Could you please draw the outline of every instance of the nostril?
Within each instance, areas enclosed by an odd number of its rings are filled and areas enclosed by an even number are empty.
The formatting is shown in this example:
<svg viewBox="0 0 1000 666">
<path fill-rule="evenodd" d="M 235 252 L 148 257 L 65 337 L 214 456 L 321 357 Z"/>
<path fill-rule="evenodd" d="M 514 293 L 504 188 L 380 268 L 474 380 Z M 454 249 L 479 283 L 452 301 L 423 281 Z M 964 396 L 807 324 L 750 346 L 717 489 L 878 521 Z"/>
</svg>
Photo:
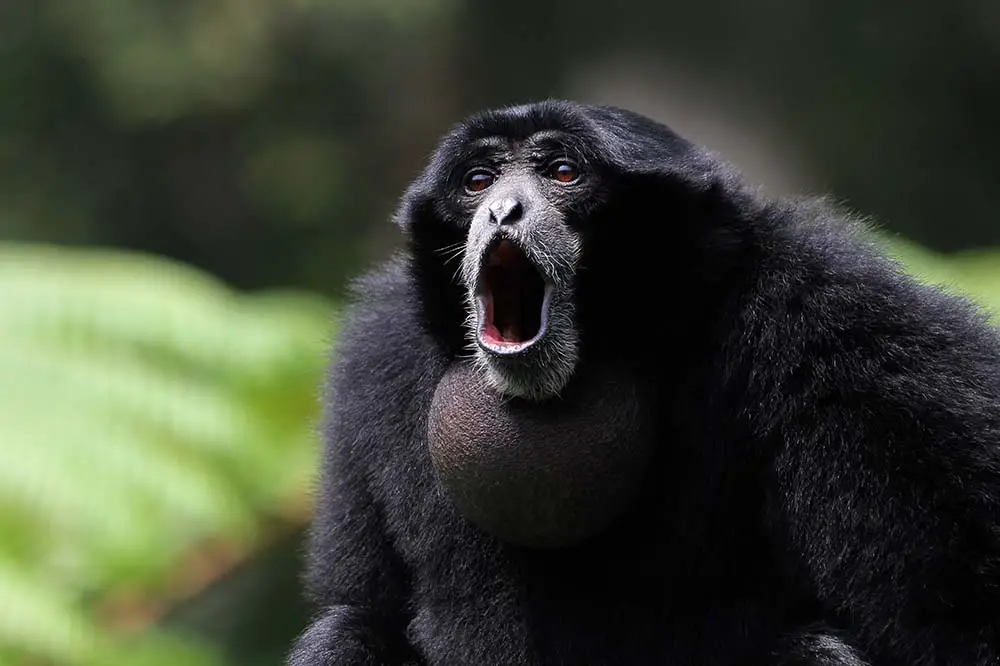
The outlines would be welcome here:
<svg viewBox="0 0 1000 666">
<path fill-rule="evenodd" d="M 489 207 L 491 222 L 501 225 L 517 222 L 522 217 L 523 211 L 521 203 L 516 199 L 508 197 L 491 203 Z"/>
</svg>

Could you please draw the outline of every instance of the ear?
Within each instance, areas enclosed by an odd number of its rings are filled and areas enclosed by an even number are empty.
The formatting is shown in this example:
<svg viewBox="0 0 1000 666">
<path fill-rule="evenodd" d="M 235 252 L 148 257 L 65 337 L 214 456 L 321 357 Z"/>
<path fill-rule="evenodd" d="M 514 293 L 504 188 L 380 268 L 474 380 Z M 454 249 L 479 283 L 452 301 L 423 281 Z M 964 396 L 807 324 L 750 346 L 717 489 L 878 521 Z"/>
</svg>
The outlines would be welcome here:
<svg viewBox="0 0 1000 666">
<path fill-rule="evenodd" d="M 446 213 L 443 209 L 439 210 L 438 206 L 443 204 L 440 194 L 447 189 L 449 179 L 462 146 L 462 138 L 458 127 L 446 135 L 434 150 L 423 169 L 410 184 L 404 192 L 393 216 L 395 223 L 409 235 L 416 228 L 443 219 Z"/>
<path fill-rule="evenodd" d="M 417 218 L 426 217 L 431 213 L 432 203 L 426 182 L 426 172 L 409 185 L 402 196 L 393 215 L 393 221 L 408 235 L 417 224 Z"/>
<path fill-rule="evenodd" d="M 445 187 L 445 173 L 438 160 L 432 159 L 421 174 L 405 190 L 393 215 L 393 221 L 410 237 L 416 228 L 426 229 L 434 226 L 446 217 L 446 210 L 437 208 L 443 204 L 440 194 Z"/>
</svg>

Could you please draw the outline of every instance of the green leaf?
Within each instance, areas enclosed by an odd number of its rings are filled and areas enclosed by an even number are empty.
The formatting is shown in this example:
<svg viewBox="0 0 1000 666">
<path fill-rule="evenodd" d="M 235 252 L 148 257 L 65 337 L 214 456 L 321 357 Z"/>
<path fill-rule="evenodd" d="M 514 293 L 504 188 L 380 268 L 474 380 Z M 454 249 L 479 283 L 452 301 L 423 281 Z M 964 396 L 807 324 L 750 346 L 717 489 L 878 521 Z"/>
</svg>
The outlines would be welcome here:
<svg viewBox="0 0 1000 666">
<path fill-rule="evenodd" d="M 885 248 L 914 275 L 923 281 L 941 287 L 950 293 L 968 297 L 994 314 L 994 318 L 1000 318 L 1000 250 L 988 250 L 970 251 L 949 255 L 940 254 L 901 239 L 893 237 L 885 239 Z"/>
<path fill-rule="evenodd" d="M 0 603 L 0 658 L 61 664 L 219 663 L 208 651 L 151 627 L 127 638 L 101 618 L 101 607 L 120 591 L 161 606 L 203 583 L 184 562 L 210 542 L 238 559 L 266 539 L 269 522 L 307 503 L 316 452 L 314 429 L 322 371 L 335 326 L 332 305 L 315 296 L 295 292 L 241 295 L 199 271 L 167 260 L 117 252 L 0 243 L 0 419 L 4 424 L 0 469 L 0 599 L 18 599 L 18 604 Z"/>
</svg>

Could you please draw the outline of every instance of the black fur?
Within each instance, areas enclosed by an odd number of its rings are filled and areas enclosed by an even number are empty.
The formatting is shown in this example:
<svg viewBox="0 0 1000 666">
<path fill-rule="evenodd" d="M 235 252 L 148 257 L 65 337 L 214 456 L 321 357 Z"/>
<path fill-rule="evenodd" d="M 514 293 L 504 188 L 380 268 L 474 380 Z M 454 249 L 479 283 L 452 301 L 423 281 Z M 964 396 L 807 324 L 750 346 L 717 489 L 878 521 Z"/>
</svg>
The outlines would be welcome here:
<svg viewBox="0 0 1000 666">
<path fill-rule="evenodd" d="M 309 585 L 320 612 L 291 654 L 293 666 L 416 665 L 436 666 L 661 664 L 974 665 L 1000 664 L 1000 337 L 973 305 L 905 277 L 853 224 L 818 204 L 762 200 L 724 165 L 659 125 L 626 111 L 557 101 L 483 114 L 455 128 L 407 194 L 399 215 L 410 239 L 409 251 L 360 282 L 331 376 L 325 461 L 313 532 Z M 613 357 L 633 365 L 655 397 L 657 455 L 635 508 L 608 532 L 572 548 L 534 552 L 501 543 L 460 517 L 434 479 L 425 432 L 428 405 L 438 380 L 463 346 L 461 290 L 437 249 L 462 238 L 450 208 L 451 175 L 470 137 L 492 135 L 518 139 L 548 127 L 567 131 L 588 168 L 600 175 L 602 191 L 581 205 L 574 220 L 586 239 L 577 295 L 583 339 L 581 373 L 590 358 Z"/>
</svg>

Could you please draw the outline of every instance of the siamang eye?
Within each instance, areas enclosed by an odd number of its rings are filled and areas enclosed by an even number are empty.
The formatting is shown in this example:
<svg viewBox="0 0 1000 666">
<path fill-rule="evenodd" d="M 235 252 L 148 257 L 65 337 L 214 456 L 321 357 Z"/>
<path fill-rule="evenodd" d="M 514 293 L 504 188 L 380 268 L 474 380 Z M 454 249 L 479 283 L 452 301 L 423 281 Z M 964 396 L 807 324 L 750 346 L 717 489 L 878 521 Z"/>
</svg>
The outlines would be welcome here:
<svg viewBox="0 0 1000 666">
<path fill-rule="evenodd" d="M 464 181 L 466 189 L 471 192 L 479 192 L 484 190 L 491 186 L 495 181 L 495 175 L 482 169 L 474 169 L 466 174 Z"/>
<path fill-rule="evenodd" d="M 577 166 L 571 162 L 563 160 L 552 163 L 549 169 L 549 174 L 551 178 L 563 183 L 571 183 L 575 181 L 579 178 L 579 170 Z"/>
</svg>

